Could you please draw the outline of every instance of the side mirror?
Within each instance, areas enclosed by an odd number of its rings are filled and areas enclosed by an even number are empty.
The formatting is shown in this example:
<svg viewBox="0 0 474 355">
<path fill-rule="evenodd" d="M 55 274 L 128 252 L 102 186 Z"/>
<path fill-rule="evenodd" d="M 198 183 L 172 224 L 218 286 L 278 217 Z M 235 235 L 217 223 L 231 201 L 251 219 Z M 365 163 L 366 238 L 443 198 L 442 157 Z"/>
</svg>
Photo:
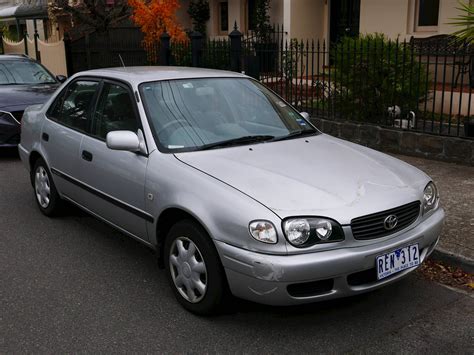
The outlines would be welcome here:
<svg viewBox="0 0 474 355">
<path fill-rule="evenodd" d="M 140 142 L 138 137 L 136 133 L 129 131 L 121 130 L 123 131 L 112 131 L 107 134 L 106 139 L 106 144 L 109 149 L 136 152 L 140 151 Z"/>
<path fill-rule="evenodd" d="M 63 75 L 57 75 L 56 78 L 57 81 L 61 83 L 64 83 L 67 79 L 67 77 Z"/>
<path fill-rule="evenodd" d="M 310 120 L 310 115 L 306 112 L 300 112 L 300 114 L 304 119 L 309 120 Z"/>
</svg>

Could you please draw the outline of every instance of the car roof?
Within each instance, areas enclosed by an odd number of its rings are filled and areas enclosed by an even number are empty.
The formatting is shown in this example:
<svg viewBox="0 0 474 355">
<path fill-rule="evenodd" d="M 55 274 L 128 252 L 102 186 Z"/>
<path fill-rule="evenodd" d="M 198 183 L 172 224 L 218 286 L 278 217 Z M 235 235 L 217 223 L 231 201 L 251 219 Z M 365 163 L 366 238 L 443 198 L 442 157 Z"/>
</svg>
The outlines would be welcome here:
<svg viewBox="0 0 474 355">
<path fill-rule="evenodd" d="M 137 85 L 144 82 L 179 79 L 203 78 L 222 77 L 247 78 L 246 75 L 234 72 L 228 71 L 208 69 L 184 67 L 160 66 L 143 66 L 139 67 L 124 67 L 97 69 L 81 72 L 74 75 L 74 77 L 83 76 L 95 76 L 113 78 L 123 80 Z"/>
</svg>

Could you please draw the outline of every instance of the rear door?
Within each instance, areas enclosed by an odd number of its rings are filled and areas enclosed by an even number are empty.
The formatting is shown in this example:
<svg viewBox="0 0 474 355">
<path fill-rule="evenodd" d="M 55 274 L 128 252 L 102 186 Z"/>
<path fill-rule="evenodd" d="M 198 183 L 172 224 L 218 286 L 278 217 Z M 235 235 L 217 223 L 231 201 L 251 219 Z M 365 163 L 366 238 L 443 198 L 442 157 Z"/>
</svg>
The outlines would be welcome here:
<svg viewBox="0 0 474 355">
<path fill-rule="evenodd" d="M 85 206 L 93 212 L 126 231 L 143 240 L 147 240 L 146 223 L 154 220 L 145 210 L 145 177 L 148 160 L 147 154 L 124 151 L 110 150 L 106 145 L 106 137 L 108 132 L 119 130 L 128 130 L 136 133 L 141 130 L 141 126 L 135 101 L 131 91 L 128 86 L 119 82 L 104 80 L 99 98 L 93 112 L 92 128 L 89 135 L 83 138 L 81 146 L 81 157 L 80 162 L 81 180 L 90 188 L 84 192 Z"/>
<path fill-rule="evenodd" d="M 79 177 L 80 146 L 85 133 L 88 131 L 91 123 L 91 109 L 98 93 L 98 89 L 100 84 L 99 80 L 85 79 L 77 79 L 66 87 L 58 96 L 49 109 L 46 114 L 47 118 L 44 122 L 41 134 L 42 145 L 44 149 L 47 163 L 53 175 L 53 179 L 60 193 L 75 201 L 79 201 L 82 192 L 76 181 Z"/>
</svg>

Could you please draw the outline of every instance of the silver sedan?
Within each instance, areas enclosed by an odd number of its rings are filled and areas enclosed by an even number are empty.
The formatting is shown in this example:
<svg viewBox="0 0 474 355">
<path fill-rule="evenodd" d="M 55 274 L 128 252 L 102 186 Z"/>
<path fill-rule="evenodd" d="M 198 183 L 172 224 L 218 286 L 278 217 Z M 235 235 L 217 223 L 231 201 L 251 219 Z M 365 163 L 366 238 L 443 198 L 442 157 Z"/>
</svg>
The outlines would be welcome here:
<svg viewBox="0 0 474 355">
<path fill-rule="evenodd" d="M 310 123 L 307 114 L 298 112 L 282 99 L 253 79 L 237 73 L 189 68 L 138 67 L 87 71 L 72 76 L 45 105 L 30 106 L 25 112 L 19 149 L 22 160 L 29 171 L 38 207 L 48 217 L 60 212 L 64 201 L 71 202 L 130 236 L 155 249 L 177 299 L 187 309 L 200 315 L 218 311 L 230 294 L 253 301 L 273 305 L 300 304 L 366 292 L 396 281 L 416 269 L 434 249 L 440 235 L 444 218 L 436 186 L 426 174 L 394 158 L 370 149 L 323 134 Z"/>
</svg>

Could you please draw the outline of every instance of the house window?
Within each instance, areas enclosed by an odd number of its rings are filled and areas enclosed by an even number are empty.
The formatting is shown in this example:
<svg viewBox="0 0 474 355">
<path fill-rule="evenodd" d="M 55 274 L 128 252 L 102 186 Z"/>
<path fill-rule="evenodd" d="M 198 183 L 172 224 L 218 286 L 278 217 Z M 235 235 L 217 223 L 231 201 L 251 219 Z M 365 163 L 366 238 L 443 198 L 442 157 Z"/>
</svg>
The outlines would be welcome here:
<svg viewBox="0 0 474 355">
<path fill-rule="evenodd" d="M 220 32 L 228 32 L 229 27 L 228 24 L 228 2 L 220 2 L 219 5 L 219 28 Z"/>
<path fill-rule="evenodd" d="M 257 0 L 248 0 L 248 7 L 247 11 L 248 17 L 248 30 L 255 30 L 256 26 L 256 4 Z"/>
<path fill-rule="evenodd" d="M 439 10 L 440 0 L 417 0 L 416 4 L 415 21 L 415 31 L 436 31 L 438 26 L 439 16 Z"/>
</svg>

